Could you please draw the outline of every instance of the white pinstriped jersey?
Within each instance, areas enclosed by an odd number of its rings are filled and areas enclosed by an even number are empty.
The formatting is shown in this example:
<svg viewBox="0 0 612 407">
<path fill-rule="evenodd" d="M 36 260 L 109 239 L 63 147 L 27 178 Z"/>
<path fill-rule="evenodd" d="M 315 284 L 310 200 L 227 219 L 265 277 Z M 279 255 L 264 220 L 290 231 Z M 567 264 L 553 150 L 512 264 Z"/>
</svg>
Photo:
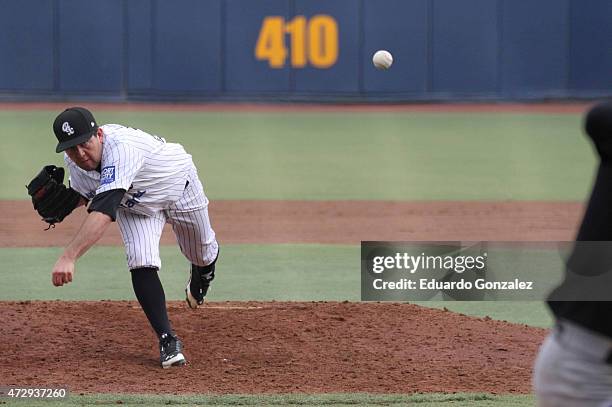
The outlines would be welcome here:
<svg viewBox="0 0 612 407">
<path fill-rule="evenodd" d="M 90 200 L 97 194 L 114 189 L 123 189 L 127 191 L 120 206 L 132 212 L 149 215 L 167 207 L 178 200 L 184 192 L 188 173 L 193 166 L 192 158 L 180 144 L 167 143 L 163 138 L 149 134 L 141 130 L 114 124 L 107 124 L 100 126 L 104 134 L 100 173 L 96 171 L 86 171 L 80 168 L 64 153 L 64 159 L 70 172 L 69 185 L 82 195 Z"/>
</svg>

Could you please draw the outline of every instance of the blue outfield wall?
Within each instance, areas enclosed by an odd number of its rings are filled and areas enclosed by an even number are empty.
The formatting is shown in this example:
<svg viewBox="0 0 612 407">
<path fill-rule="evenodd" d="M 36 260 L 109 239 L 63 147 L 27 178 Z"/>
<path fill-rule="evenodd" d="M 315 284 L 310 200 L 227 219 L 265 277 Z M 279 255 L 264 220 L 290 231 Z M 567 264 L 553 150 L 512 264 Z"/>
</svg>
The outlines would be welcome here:
<svg viewBox="0 0 612 407">
<path fill-rule="evenodd" d="M 0 0 L 0 97 L 54 99 L 77 97 L 124 99 L 212 99 L 379 100 L 429 100 L 575 98 L 612 96 L 612 1 L 603 0 L 174 0 Z M 388 49 L 394 56 L 394 65 L 389 71 L 378 71 L 371 64 L 371 55 L 378 49 Z"/>
</svg>

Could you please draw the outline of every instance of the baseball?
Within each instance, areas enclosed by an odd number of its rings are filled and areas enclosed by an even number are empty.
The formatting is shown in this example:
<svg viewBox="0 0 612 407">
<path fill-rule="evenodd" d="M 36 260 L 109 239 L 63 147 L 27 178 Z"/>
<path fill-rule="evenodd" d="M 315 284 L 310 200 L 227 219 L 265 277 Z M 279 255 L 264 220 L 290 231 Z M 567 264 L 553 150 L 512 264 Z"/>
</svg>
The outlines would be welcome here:
<svg viewBox="0 0 612 407">
<path fill-rule="evenodd" d="M 390 52 L 383 50 L 379 50 L 374 53 L 372 60 L 374 65 L 377 69 L 389 69 L 393 62 L 393 58 Z"/>
</svg>

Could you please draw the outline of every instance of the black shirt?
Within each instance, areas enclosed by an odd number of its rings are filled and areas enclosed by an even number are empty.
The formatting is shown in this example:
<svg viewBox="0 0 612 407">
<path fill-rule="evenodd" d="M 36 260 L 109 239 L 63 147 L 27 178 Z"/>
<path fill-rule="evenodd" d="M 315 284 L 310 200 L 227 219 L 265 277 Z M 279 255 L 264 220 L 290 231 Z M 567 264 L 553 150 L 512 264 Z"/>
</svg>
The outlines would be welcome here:
<svg viewBox="0 0 612 407">
<path fill-rule="evenodd" d="M 612 302 L 597 301 L 548 301 L 549 306 L 557 319 L 566 320 L 573 322 L 588 329 L 605 335 L 612 338 Z"/>
</svg>

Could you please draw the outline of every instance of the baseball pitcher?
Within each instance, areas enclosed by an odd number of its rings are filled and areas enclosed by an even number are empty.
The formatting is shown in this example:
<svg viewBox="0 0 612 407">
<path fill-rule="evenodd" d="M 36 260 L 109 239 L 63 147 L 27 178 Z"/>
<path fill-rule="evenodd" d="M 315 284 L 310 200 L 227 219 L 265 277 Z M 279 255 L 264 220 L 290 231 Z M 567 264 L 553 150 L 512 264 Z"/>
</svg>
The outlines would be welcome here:
<svg viewBox="0 0 612 407">
<path fill-rule="evenodd" d="M 74 280 L 76 260 L 98 241 L 111 222 L 117 221 L 125 247 L 134 292 L 153 329 L 159 337 L 160 363 L 163 368 L 186 364 L 182 343 L 174 332 L 168 318 L 164 291 L 158 275 L 161 266 L 159 243 L 164 223 L 171 223 L 182 253 L 191 262 L 191 270 L 185 291 L 188 307 L 195 308 L 201 305 L 214 277 L 219 248 L 208 214 L 208 201 L 191 157 L 181 145 L 167 142 L 162 138 L 137 129 L 115 124 L 98 125 L 91 112 L 81 107 L 71 107 L 59 114 L 52 125 L 58 142 L 56 153 L 64 152 L 64 160 L 70 174 L 68 188 L 63 183 L 65 169 L 47 165 L 27 186 L 35 209 L 50 227 L 61 221 L 79 206 L 86 205 L 88 214 L 80 229 L 54 265 L 51 278 L 54 286 L 61 286 Z"/>
</svg>

